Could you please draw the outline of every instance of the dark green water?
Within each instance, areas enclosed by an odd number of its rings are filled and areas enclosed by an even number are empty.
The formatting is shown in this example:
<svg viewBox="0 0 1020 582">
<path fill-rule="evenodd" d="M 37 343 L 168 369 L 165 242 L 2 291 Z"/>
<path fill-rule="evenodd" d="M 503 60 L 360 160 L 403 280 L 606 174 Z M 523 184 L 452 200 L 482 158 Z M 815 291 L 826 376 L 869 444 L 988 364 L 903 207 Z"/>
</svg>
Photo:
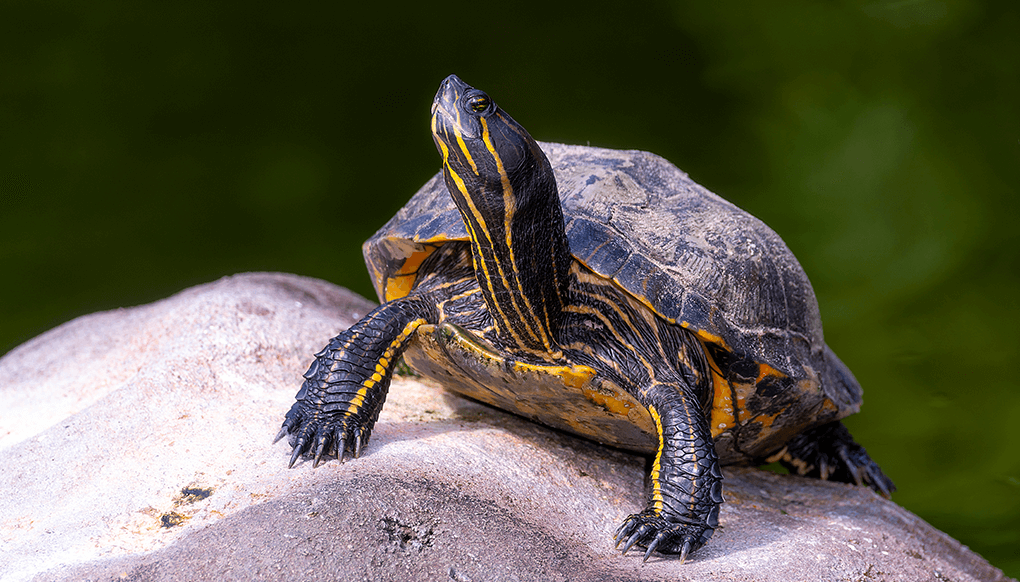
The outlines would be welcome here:
<svg viewBox="0 0 1020 582">
<path fill-rule="evenodd" d="M 0 353 L 59 323 L 88 312 L 153 301 L 189 286 L 247 270 L 279 270 L 320 277 L 371 295 L 359 247 L 439 166 L 428 130 L 428 106 L 440 80 L 451 72 L 486 90 L 540 140 L 651 150 L 672 160 L 698 181 L 765 220 L 784 237 L 810 275 L 820 302 L 828 341 L 866 388 L 864 411 L 847 423 L 901 489 L 893 499 L 974 549 L 1013 576 L 1020 576 L 1020 382 L 1018 376 L 1020 168 L 1020 13 L 1015 2 L 946 1 L 739 3 L 647 3 L 623 11 L 623 2 L 604 8 L 592 3 L 384 4 L 355 10 L 324 2 L 259 7 L 240 2 L 6 1 L 0 9 L 0 306 Z"/>
</svg>

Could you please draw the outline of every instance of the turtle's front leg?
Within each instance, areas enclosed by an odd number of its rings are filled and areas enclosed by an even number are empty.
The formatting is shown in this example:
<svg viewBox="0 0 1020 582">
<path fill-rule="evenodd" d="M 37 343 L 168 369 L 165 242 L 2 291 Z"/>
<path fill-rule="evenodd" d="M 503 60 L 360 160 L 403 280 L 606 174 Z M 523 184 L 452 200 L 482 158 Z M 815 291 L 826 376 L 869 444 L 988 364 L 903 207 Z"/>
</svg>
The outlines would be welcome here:
<svg viewBox="0 0 1020 582">
<path fill-rule="evenodd" d="M 707 420 L 698 403 L 682 385 L 656 385 L 647 391 L 647 406 L 655 423 L 659 438 L 659 445 L 650 476 L 652 489 L 649 506 L 640 513 L 629 516 L 617 531 L 615 538 L 618 547 L 622 542 L 624 554 L 635 544 L 646 548 L 645 560 L 655 551 L 668 554 L 679 554 L 681 562 L 692 552 L 706 543 L 718 525 L 719 508 L 722 501 L 722 476 Z"/>
<path fill-rule="evenodd" d="M 342 461 L 346 451 L 357 458 L 366 444 L 384 403 L 396 361 L 406 348 L 408 342 L 420 325 L 437 321 L 436 305 L 417 294 L 383 304 L 334 339 L 319 353 L 304 376 L 305 379 L 275 441 L 289 434 L 293 451 L 290 461 L 291 468 L 300 455 L 314 453 L 316 467 L 324 455 L 335 455 Z"/>
</svg>

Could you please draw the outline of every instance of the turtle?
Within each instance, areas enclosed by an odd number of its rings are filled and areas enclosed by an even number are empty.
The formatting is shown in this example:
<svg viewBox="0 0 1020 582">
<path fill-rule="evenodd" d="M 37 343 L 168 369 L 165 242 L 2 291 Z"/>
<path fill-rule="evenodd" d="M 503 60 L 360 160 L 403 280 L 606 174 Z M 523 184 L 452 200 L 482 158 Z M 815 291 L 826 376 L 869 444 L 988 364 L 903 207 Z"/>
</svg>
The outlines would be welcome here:
<svg viewBox="0 0 1020 582">
<path fill-rule="evenodd" d="M 817 301 L 806 274 L 781 238 L 764 223 L 701 186 L 667 160 L 646 152 L 539 143 L 484 92 L 451 75 L 442 82 L 431 107 L 431 131 L 444 166 L 390 221 L 363 245 L 363 252 L 381 304 L 316 354 L 276 439 L 289 435 L 291 468 L 298 459 L 359 458 L 372 433 L 400 356 L 411 368 L 466 396 L 606 445 L 647 455 L 651 460 L 647 508 L 624 519 L 612 539 L 625 555 L 635 544 L 649 555 L 678 555 L 681 563 L 712 537 L 723 501 L 721 464 L 780 463 L 797 474 L 867 486 L 888 498 L 895 486 L 840 421 L 860 408 L 863 389 L 824 340 Z"/>
</svg>

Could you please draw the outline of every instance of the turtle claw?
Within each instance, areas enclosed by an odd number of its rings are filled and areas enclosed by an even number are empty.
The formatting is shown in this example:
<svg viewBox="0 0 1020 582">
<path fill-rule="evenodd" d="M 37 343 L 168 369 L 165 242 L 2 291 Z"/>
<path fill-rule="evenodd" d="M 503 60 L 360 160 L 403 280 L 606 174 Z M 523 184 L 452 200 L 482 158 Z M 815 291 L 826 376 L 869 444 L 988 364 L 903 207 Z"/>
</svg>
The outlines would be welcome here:
<svg viewBox="0 0 1020 582">
<path fill-rule="evenodd" d="M 622 555 L 626 555 L 629 550 L 642 536 L 643 531 L 639 530 L 633 533 L 627 540 L 622 550 Z"/>
<path fill-rule="evenodd" d="M 862 476 L 862 471 L 863 467 L 853 462 L 849 457 L 847 450 L 845 446 L 840 446 L 837 451 L 840 458 L 842 460 L 851 476 L 857 486 L 863 486 L 864 482 Z M 823 480 L 828 476 L 822 476 Z"/>
<path fill-rule="evenodd" d="M 886 498 L 890 498 L 892 492 L 896 489 L 894 484 L 882 471 L 861 446 L 851 440 L 849 443 L 841 443 L 837 448 L 838 455 L 851 479 L 858 486 L 866 486 Z M 842 481 L 849 482 L 845 477 Z"/>
<path fill-rule="evenodd" d="M 617 548 L 623 543 L 622 554 L 625 555 L 635 544 L 645 548 L 643 561 L 647 561 L 653 553 L 668 554 L 679 554 L 681 564 L 690 553 L 703 545 L 711 535 L 713 529 L 693 521 L 686 523 L 669 521 L 654 511 L 649 510 L 642 513 L 629 516 L 619 528 L 614 536 Z"/>
<path fill-rule="evenodd" d="M 647 562 L 648 559 L 665 537 L 662 533 L 658 534 L 647 547 L 642 562 Z M 683 560 L 681 557 L 681 564 Z"/>
<path fill-rule="evenodd" d="M 272 443 L 273 445 L 279 441 L 289 433 L 289 427 L 286 422 L 274 439 Z"/>
<path fill-rule="evenodd" d="M 292 454 L 288 464 L 288 469 L 293 468 L 297 460 L 301 455 L 303 447 L 303 440 L 294 446 Z"/>
<path fill-rule="evenodd" d="M 363 443 L 362 436 L 362 432 L 360 428 L 356 428 L 354 432 L 354 439 L 353 458 L 359 458 L 361 455 Z"/>
<path fill-rule="evenodd" d="M 683 564 L 691 550 L 691 545 L 690 541 L 685 541 L 683 546 L 681 550 L 679 560 L 680 564 Z"/>
<path fill-rule="evenodd" d="M 293 468 L 300 456 L 312 457 L 314 469 L 334 455 L 343 463 L 345 454 L 353 458 L 360 456 L 371 432 L 371 425 L 365 426 L 365 418 L 358 415 L 345 413 L 324 414 L 307 409 L 300 400 L 288 413 L 281 429 L 273 443 L 290 434 L 290 443 L 293 448 L 288 467 Z"/>
<path fill-rule="evenodd" d="M 860 444 L 854 441 L 849 432 L 841 422 L 836 421 L 804 432 L 793 438 L 775 458 L 791 471 L 801 475 L 869 487 L 877 493 L 887 498 L 896 490 L 895 486 Z"/>
<path fill-rule="evenodd" d="M 342 431 L 338 430 L 335 435 L 335 439 L 336 447 L 335 452 L 340 463 L 344 463 L 344 453 L 347 447 L 347 441 L 346 434 Z"/>
<path fill-rule="evenodd" d="M 315 456 L 313 464 L 313 469 L 318 467 L 327 448 L 328 439 L 324 436 L 319 438 L 319 444 L 316 450 Z"/>
<path fill-rule="evenodd" d="M 619 526 L 614 534 L 615 549 L 619 549 L 620 544 L 625 537 L 623 532 L 626 530 L 629 532 L 628 526 L 631 524 L 631 520 L 628 518 Z"/>
<path fill-rule="evenodd" d="M 889 478 L 884 475 L 880 470 L 875 471 L 870 467 L 867 469 L 868 481 L 873 484 L 873 488 L 877 488 L 880 495 L 887 499 L 891 499 L 891 494 L 895 489 L 895 487 Z"/>
</svg>

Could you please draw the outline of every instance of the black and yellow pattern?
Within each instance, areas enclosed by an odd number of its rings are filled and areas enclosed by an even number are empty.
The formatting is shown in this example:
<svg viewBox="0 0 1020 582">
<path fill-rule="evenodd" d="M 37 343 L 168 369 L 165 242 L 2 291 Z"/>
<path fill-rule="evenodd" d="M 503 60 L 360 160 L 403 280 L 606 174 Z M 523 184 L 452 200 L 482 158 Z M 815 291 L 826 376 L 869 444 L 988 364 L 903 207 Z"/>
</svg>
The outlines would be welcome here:
<svg viewBox="0 0 1020 582">
<path fill-rule="evenodd" d="M 335 338 L 318 354 L 305 374 L 305 380 L 296 397 L 297 401 L 287 415 L 277 439 L 289 434 L 294 448 L 290 463 L 291 467 L 300 455 L 309 450 L 314 451 L 316 466 L 326 454 L 342 458 L 349 451 L 353 457 L 359 456 L 370 435 L 386 397 L 394 365 L 419 326 L 435 319 L 435 310 L 423 301 L 405 298 L 384 304 L 372 311 L 357 324 Z"/>
<path fill-rule="evenodd" d="M 859 408 L 861 387 L 823 341 L 817 304 L 806 276 L 779 237 L 759 221 L 691 181 L 673 165 L 651 154 L 546 144 L 542 146 L 483 93 L 450 76 L 441 86 L 432 107 L 432 131 L 444 168 L 363 249 L 382 305 L 318 353 L 282 429 L 294 448 L 291 459 L 358 456 L 369 437 L 385 398 L 395 360 L 402 355 L 415 370 L 471 397 L 599 442 L 654 455 L 648 507 L 623 521 L 614 538 L 625 552 L 635 545 L 645 547 L 645 559 L 654 552 L 678 554 L 681 560 L 708 540 L 717 526 L 722 494 L 721 463 L 779 461 L 803 474 L 864 484 L 888 495 L 893 485 L 838 420 Z"/>
<path fill-rule="evenodd" d="M 563 217 L 554 181 L 528 180 L 511 179 L 510 172 L 527 163 L 549 165 L 544 155 L 528 134 L 482 92 L 451 82 L 437 97 L 433 106 L 432 131 L 443 158 L 443 168 L 446 184 L 469 233 L 474 269 L 486 304 L 501 335 L 511 341 L 516 349 L 544 359 L 555 350 L 554 328 L 564 305 L 568 273 L 572 261 L 563 226 Z M 533 255 L 535 249 L 543 249 L 540 256 Z"/>
</svg>

